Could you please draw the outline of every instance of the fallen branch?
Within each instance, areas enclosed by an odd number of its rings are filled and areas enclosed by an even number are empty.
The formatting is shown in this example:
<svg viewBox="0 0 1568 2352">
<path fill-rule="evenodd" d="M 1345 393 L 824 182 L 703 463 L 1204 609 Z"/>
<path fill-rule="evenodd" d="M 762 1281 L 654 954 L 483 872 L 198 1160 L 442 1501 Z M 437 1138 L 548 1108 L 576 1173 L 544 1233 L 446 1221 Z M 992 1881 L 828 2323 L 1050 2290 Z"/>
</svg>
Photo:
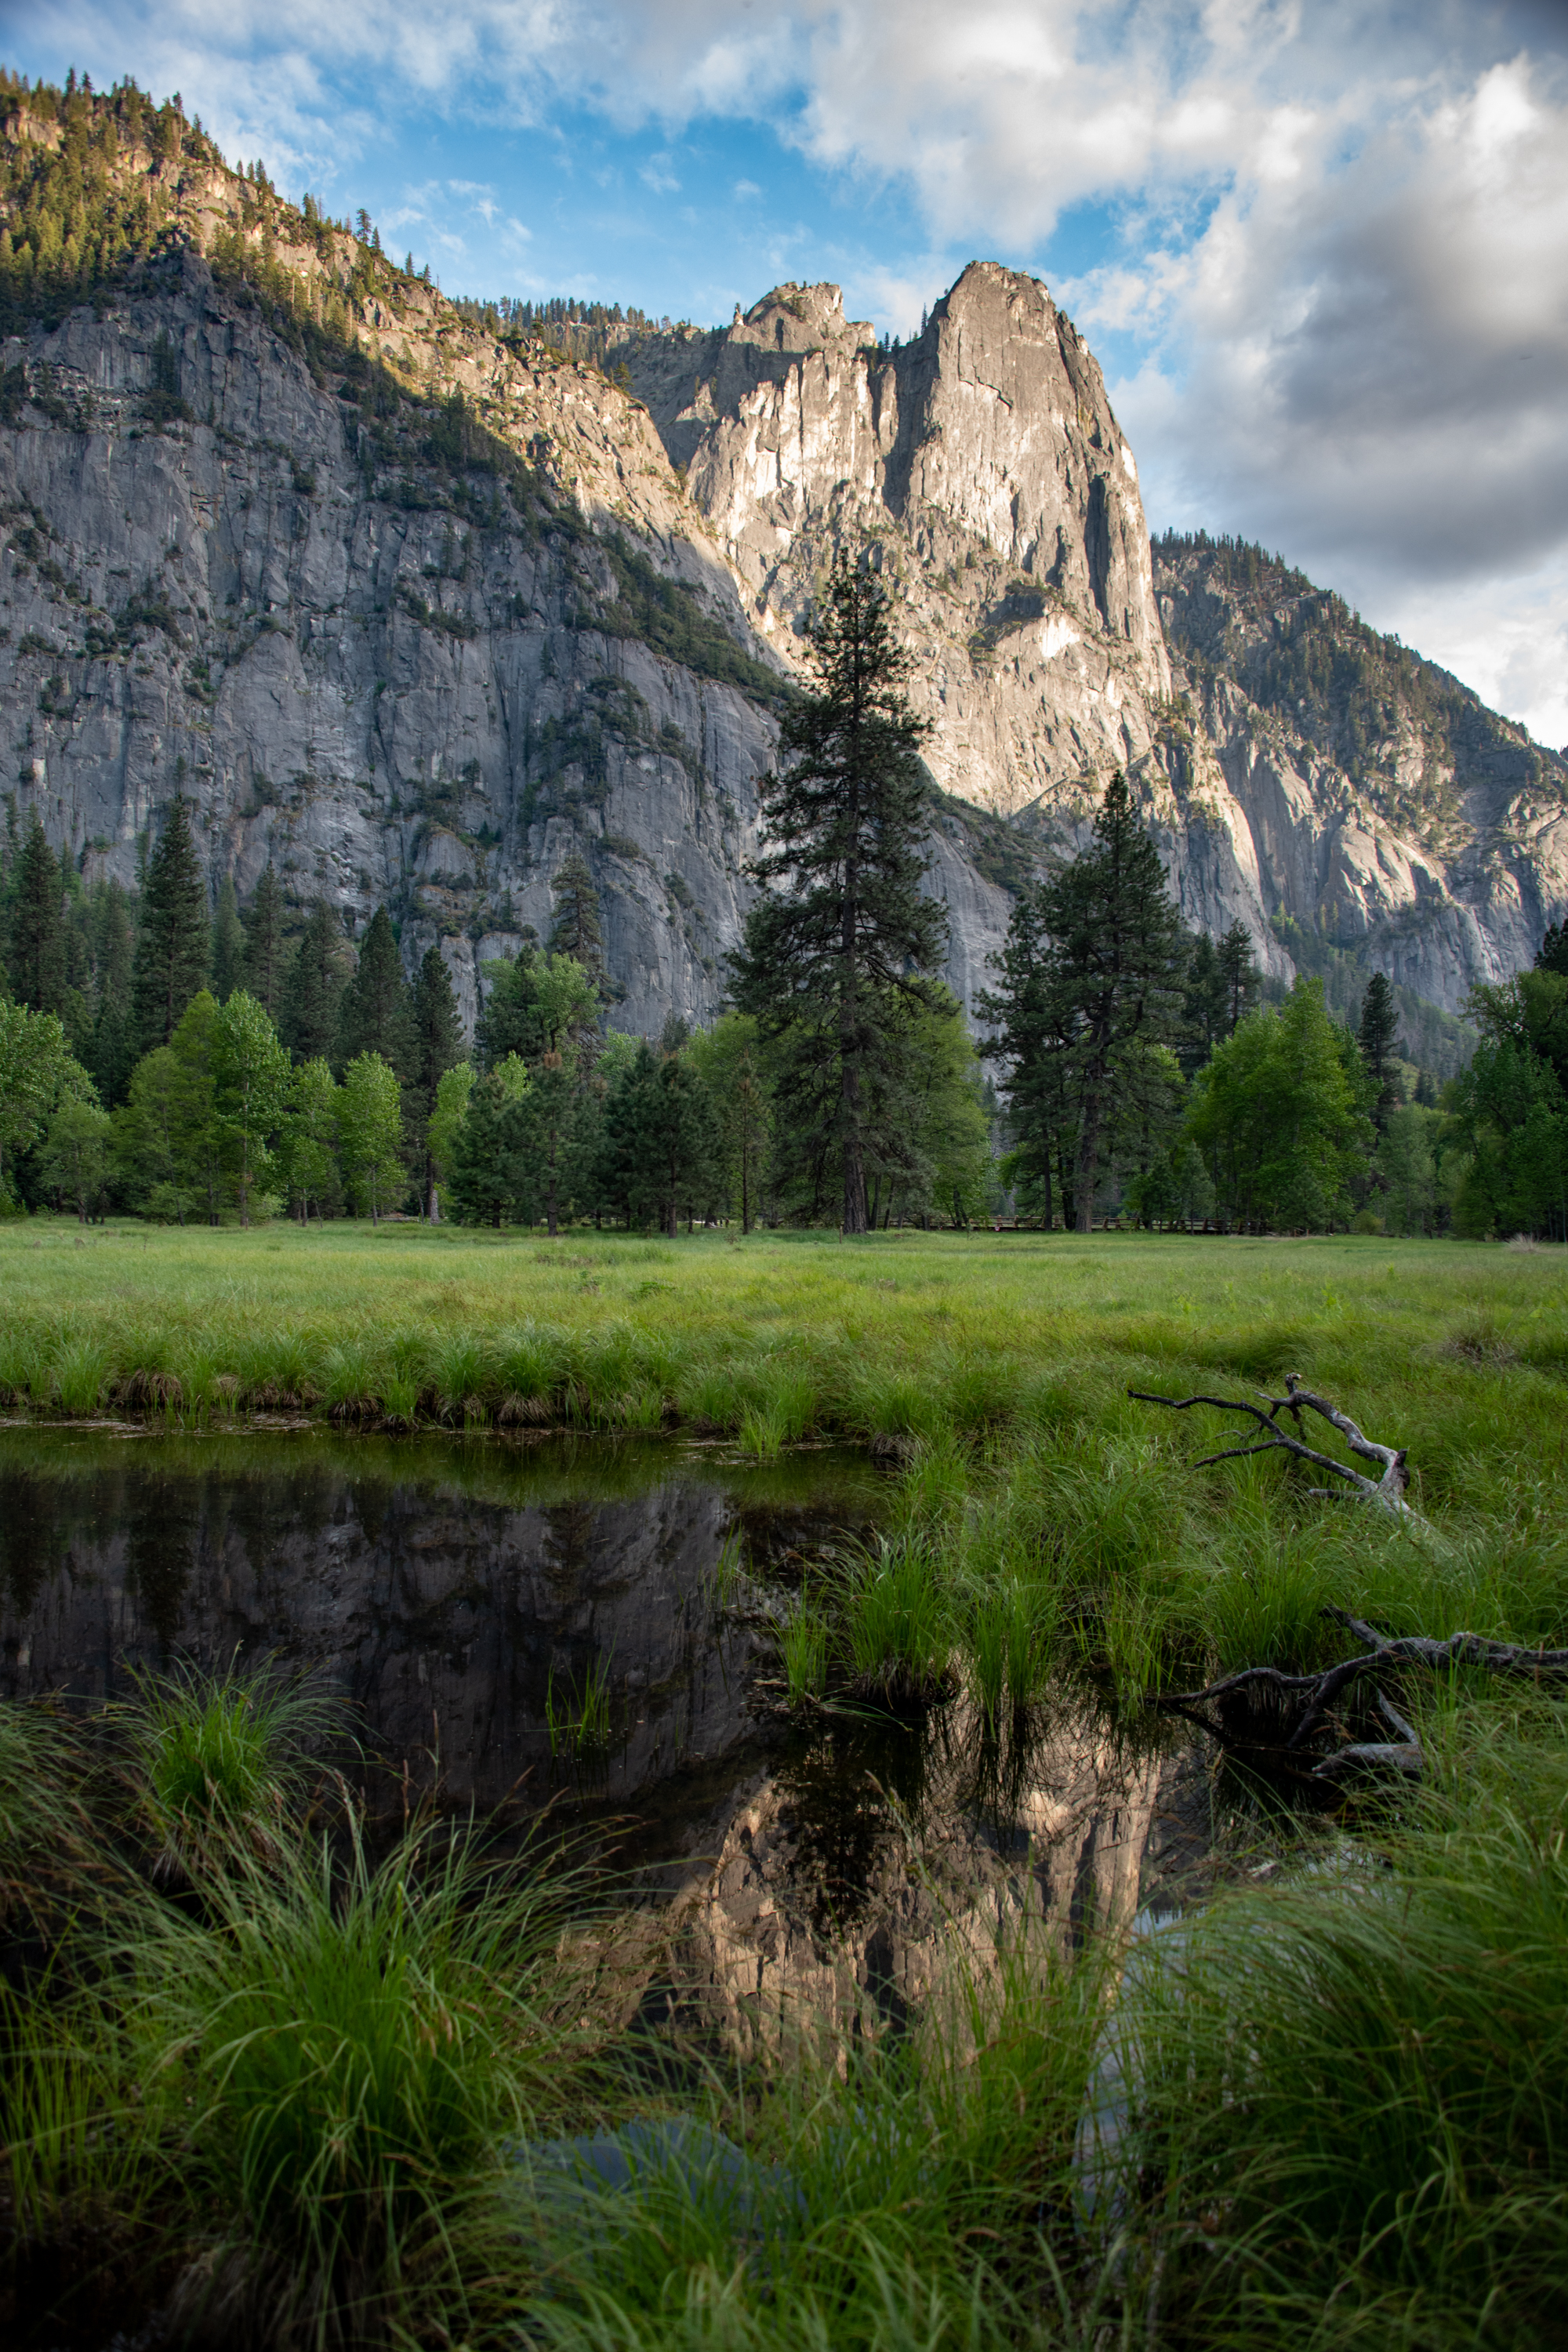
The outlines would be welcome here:
<svg viewBox="0 0 1568 2352">
<path fill-rule="evenodd" d="M 1269 1433 L 1258 1444 L 1222 1450 L 1201 1458 L 1195 1467 L 1281 1449 L 1340 1477 L 1358 1497 L 1390 1512 L 1426 1534 L 1435 1532 L 1404 1498 L 1408 1481 L 1405 1452 L 1368 1439 L 1359 1426 L 1329 1400 L 1303 1387 L 1298 1374 L 1285 1374 L 1286 1396 L 1276 1398 L 1260 1390 L 1268 1409 L 1246 1401 L 1203 1395 L 1174 1398 L 1128 1389 L 1129 1398 L 1183 1412 L 1199 1405 L 1247 1416 Z M 1374 1480 L 1342 1462 L 1308 1445 L 1300 1434 L 1303 1412 L 1310 1411 L 1329 1422 L 1344 1438 L 1352 1453 L 1381 1466 L 1381 1476 Z M 1296 1435 L 1279 1427 L 1278 1415 L 1283 1412 L 1293 1415 Z M 1343 1489 L 1311 1489 L 1316 1496 L 1334 1496 Z"/>
<path fill-rule="evenodd" d="M 1331 1604 L 1325 1609 L 1365 1646 L 1317 1674 L 1289 1675 L 1271 1666 L 1249 1666 L 1193 1692 L 1150 1695 L 1153 1705 L 1184 1714 L 1223 1740 L 1228 1737 L 1226 1727 L 1194 1711 L 1241 1694 L 1270 1693 L 1283 1702 L 1304 1702 L 1280 1748 L 1284 1756 L 1301 1755 L 1334 1705 L 1361 1676 L 1410 1665 L 1433 1671 L 1464 1664 L 1507 1677 L 1532 1681 L 1568 1681 L 1568 1650 L 1549 1651 L 1492 1642 L 1465 1631 L 1441 1640 L 1423 1635 L 1390 1636 Z M 1374 1681 L 1373 1706 L 1399 1738 L 1394 1742 L 1350 1742 L 1315 1764 L 1310 1778 L 1332 1781 L 1362 1770 L 1396 1770 L 1417 1778 L 1425 1767 L 1422 1748 L 1415 1728 Z"/>
</svg>

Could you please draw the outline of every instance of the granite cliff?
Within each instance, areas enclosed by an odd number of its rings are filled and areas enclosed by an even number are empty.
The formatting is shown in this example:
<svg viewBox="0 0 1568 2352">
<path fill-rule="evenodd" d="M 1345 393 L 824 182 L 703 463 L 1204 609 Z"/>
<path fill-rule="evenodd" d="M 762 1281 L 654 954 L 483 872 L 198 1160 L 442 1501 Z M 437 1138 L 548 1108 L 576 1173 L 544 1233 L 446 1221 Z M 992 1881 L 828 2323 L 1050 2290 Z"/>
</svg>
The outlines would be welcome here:
<svg viewBox="0 0 1568 2352">
<path fill-rule="evenodd" d="M 1197 546 L 1150 548 L 1135 467 L 1091 353 L 1038 281 L 985 262 L 970 266 L 910 344 L 879 344 L 829 287 L 781 286 L 724 330 L 521 331 L 502 313 L 450 302 L 359 236 L 236 172 L 177 110 L 81 94 L 8 100 L 0 398 L 0 717 L 18 819 L 33 807 L 83 867 L 132 880 L 151 827 L 176 791 L 193 802 L 216 879 L 230 871 L 243 897 L 271 857 L 297 909 L 323 894 L 357 921 L 384 898 L 412 958 L 438 937 L 470 1016 L 483 963 L 548 925 L 550 877 L 580 846 L 600 887 L 619 1026 L 653 1031 L 669 1010 L 710 1016 L 743 915 L 758 793 L 823 568 L 846 547 L 882 572 L 910 648 L 941 802 L 931 886 L 950 908 L 952 983 L 973 1003 L 1021 875 L 1083 841 L 1109 768 L 1128 768 L 1191 922 L 1216 931 L 1241 919 L 1280 978 L 1305 938 L 1339 940 L 1450 1009 L 1472 981 L 1514 968 L 1568 903 L 1563 765 L 1489 716 L 1442 736 L 1394 714 L 1390 773 L 1452 772 L 1437 814 L 1382 802 L 1338 735 L 1288 710 L 1259 647 L 1290 625 L 1226 585 Z"/>
</svg>

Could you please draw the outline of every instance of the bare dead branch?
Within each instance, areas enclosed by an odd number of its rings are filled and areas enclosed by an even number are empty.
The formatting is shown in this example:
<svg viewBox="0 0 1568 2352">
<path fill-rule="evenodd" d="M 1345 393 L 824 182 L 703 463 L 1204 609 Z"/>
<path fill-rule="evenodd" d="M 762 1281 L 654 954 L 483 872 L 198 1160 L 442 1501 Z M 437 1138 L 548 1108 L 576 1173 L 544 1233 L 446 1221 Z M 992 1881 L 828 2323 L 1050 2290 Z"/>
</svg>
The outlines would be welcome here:
<svg viewBox="0 0 1568 2352">
<path fill-rule="evenodd" d="M 1259 1444 L 1221 1451 L 1201 1459 L 1196 1467 L 1279 1449 L 1345 1480 L 1353 1494 L 1427 1535 L 1435 1531 L 1404 1499 L 1408 1479 L 1405 1451 L 1373 1442 L 1330 1400 L 1303 1387 L 1298 1373 L 1287 1373 L 1283 1398 L 1260 1391 L 1268 1409 L 1247 1401 L 1203 1395 L 1174 1398 L 1129 1389 L 1128 1397 L 1183 1412 L 1197 1405 L 1247 1415 L 1268 1433 Z M 1352 1453 L 1379 1466 L 1382 1475 L 1373 1479 L 1348 1465 L 1308 1445 L 1300 1434 L 1304 1412 L 1312 1412 L 1328 1422 L 1344 1439 Z M 1278 1415 L 1288 1412 L 1298 1433 L 1293 1435 L 1280 1428 Z"/>
<path fill-rule="evenodd" d="M 1363 1647 L 1316 1675 L 1289 1675 L 1270 1666 L 1247 1667 L 1192 1692 L 1152 1695 L 1153 1704 L 1184 1715 L 1224 1740 L 1228 1733 L 1198 1710 L 1241 1693 L 1270 1693 L 1285 1702 L 1299 1698 L 1305 1702 L 1280 1747 L 1284 1756 L 1300 1755 L 1323 1723 L 1331 1706 L 1363 1675 L 1377 1675 L 1372 1693 L 1374 1708 L 1400 1737 L 1396 1742 L 1354 1742 L 1338 1748 L 1313 1767 L 1311 1778 L 1332 1781 L 1357 1772 L 1393 1770 L 1418 1778 L 1425 1765 L 1417 1732 L 1383 1690 L 1381 1677 L 1394 1668 L 1419 1667 L 1434 1673 L 1461 1665 L 1534 1683 L 1568 1681 L 1568 1650 L 1549 1650 L 1492 1642 L 1462 1630 L 1443 1640 L 1423 1635 L 1390 1636 L 1331 1603 L 1323 1612 L 1343 1624 Z"/>
</svg>

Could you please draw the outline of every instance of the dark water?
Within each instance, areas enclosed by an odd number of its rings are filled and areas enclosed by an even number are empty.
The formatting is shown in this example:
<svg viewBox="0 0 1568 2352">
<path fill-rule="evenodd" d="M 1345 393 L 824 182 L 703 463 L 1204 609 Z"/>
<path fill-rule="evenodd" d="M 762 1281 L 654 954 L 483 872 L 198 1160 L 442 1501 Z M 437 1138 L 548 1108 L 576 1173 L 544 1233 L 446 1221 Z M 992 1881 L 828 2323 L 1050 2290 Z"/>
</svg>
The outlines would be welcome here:
<svg viewBox="0 0 1568 2352">
<path fill-rule="evenodd" d="M 668 1922 L 677 1921 L 685 1993 L 726 2036 L 746 2045 L 805 2009 L 873 2030 L 932 1995 L 956 1952 L 994 1948 L 1022 1925 L 1065 1947 L 1095 1920 L 1124 1924 L 1178 1897 L 1208 1845 L 1208 1785 L 1201 1758 L 1151 1722 L 1118 1726 L 1084 1691 L 1065 1689 L 1015 1754 L 991 1753 L 962 1699 L 916 1728 L 842 1716 L 794 1725 L 778 1708 L 769 1609 L 786 1605 L 807 1559 L 873 1528 L 888 1499 L 887 1480 L 860 1455 L 821 1449 L 750 1466 L 720 1447 L 342 1437 L 318 1429 L 197 1436 L 0 1426 L 0 1696 L 120 1696 L 139 1668 L 273 1659 L 319 1669 L 353 1706 L 365 1749 L 426 1786 L 437 1769 L 447 1798 L 483 1808 L 563 1801 L 617 1817 L 625 1853 L 660 1890 L 658 1971 L 668 1973 Z M 601 1683 L 608 1696 L 609 1738 L 577 1757 L 550 1722 Z"/>
</svg>

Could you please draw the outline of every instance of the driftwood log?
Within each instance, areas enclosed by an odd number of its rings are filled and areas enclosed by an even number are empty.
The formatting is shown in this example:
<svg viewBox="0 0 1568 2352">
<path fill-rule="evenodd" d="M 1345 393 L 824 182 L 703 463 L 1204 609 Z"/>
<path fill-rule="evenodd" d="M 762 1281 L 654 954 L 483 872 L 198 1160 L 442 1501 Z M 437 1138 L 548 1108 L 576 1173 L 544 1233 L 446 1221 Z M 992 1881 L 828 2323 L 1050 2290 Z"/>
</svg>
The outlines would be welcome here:
<svg viewBox="0 0 1568 2352">
<path fill-rule="evenodd" d="M 1268 1433 L 1253 1444 L 1221 1450 L 1201 1458 L 1194 1467 L 1280 1449 L 1348 1482 L 1345 1487 L 1310 1489 L 1315 1496 L 1332 1497 L 1349 1493 L 1391 1513 L 1424 1533 L 1432 1533 L 1427 1522 L 1404 1500 L 1408 1480 L 1406 1451 L 1384 1445 L 1365 1436 L 1357 1424 L 1331 1401 L 1303 1386 L 1297 1373 L 1285 1374 L 1286 1395 L 1277 1398 L 1261 1390 L 1264 1404 L 1201 1394 L 1174 1398 L 1129 1389 L 1128 1397 L 1183 1412 L 1198 1405 L 1249 1417 Z M 1302 1435 L 1304 1412 L 1319 1414 L 1344 1438 L 1352 1453 L 1379 1466 L 1381 1474 L 1375 1480 L 1336 1458 L 1308 1445 Z M 1294 1434 L 1279 1424 L 1281 1412 L 1293 1416 Z"/>
<path fill-rule="evenodd" d="M 1355 1654 L 1316 1675 L 1291 1675 L 1268 1665 L 1243 1669 L 1194 1692 L 1151 1695 L 1153 1705 L 1184 1714 L 1224 1741 L 1230 1738 L 1224 1725 L 1197 1711 L 1232 1697 L 1273 1697 L 1296 1713 L 1279 1752 L 1304 1761 L 1309 1743 L 1326 1726 L 1333 1705 L 1363 1675 L 1373 1677 L 1373 1709 L 1398 1737 L 1393 1741 L 1350 1741 L 1312 1766 L 1309 1778 L 1329 1783 L 1363 1773 L 1395 1772 L 1418 1778 L 1426 1763 L 1416 1730 L 1381 1688 L 1381 1677 L 1407 1666 L 1436 1671 L 1459 1664 L 1535 1684 L 1568 1682 L 1568 1650 L 1548 1651 L 1491 1642 L 1464 1631 L 1441 1640 L 1421 1635 L 1391 1637 L 1332 1604 L 1325 1612 L 1344 1626 L 1363 1646 Z"/>
</svg>

